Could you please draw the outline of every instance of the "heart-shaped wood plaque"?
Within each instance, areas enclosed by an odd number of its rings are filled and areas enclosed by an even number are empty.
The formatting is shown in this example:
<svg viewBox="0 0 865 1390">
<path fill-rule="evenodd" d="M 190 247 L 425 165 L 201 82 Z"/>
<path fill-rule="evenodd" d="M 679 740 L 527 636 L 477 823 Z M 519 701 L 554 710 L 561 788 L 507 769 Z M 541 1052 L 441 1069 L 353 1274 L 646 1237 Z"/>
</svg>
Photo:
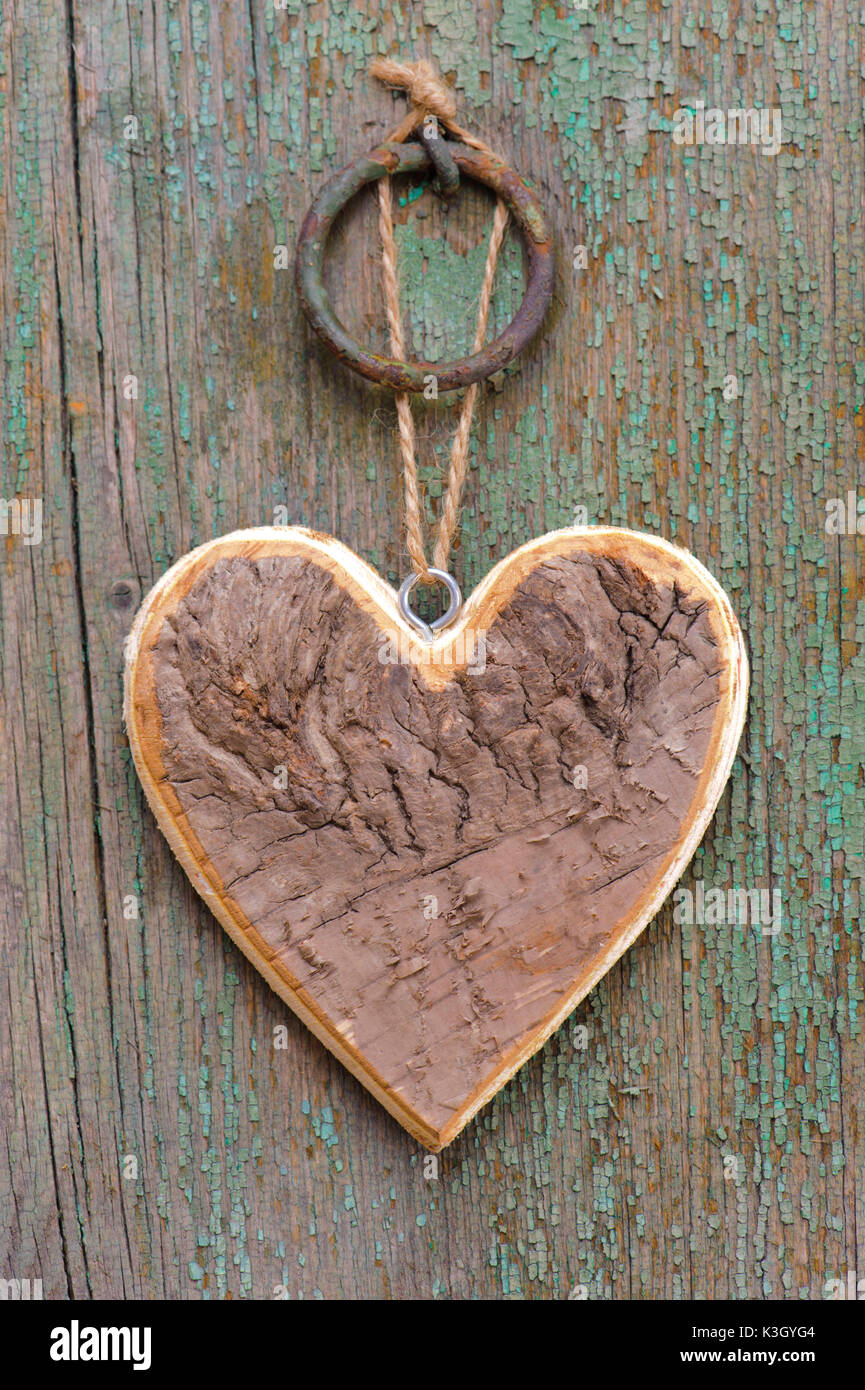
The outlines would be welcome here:
<svg viewBox="0 0 865 1390">
<path fill-rule="evenodd" d="M 127 644 L 125 712 L 135 763 L 156 819 L 192 882 L 231 937 L 285 1002 L 409 1132 L 433 1152 L 443 1148 L 537 1049 L 644 929 L 677 881 L 706 828 L 729 774 L 744 720 L 748 664 L 738 624 L 722 588 L 692 556 L 655 537 L 607 527 L 560 530 L 524 546 L 499 563 L 471 596 L 456 623 L 427 647 L 400 616 L 394 590 L 340 542 L 303 528 L 238 531 L 187 554 L 156 585 L 142 606 Z"/>
</svg>

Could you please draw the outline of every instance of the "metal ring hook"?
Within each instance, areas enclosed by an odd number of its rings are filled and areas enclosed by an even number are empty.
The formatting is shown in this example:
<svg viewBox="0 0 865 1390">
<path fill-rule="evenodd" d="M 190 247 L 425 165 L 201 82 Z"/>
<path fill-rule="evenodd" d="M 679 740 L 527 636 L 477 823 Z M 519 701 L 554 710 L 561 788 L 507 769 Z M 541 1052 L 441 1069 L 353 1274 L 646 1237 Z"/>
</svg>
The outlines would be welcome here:
<svg viewBox="0 0 865 1390">
<path fill-rule="evenodd" d="M 421 577 L 418 573 L 410 573 L 402 583 L 398 595 L 398 604 L 403 617 L 421 634 L 426 642 L 431 643 L 434 639 L 436 633 L 450 624 L 458 615 L 462 607 L 462 597 L 460 588 L 455 579 L 445 571 L 431 567 L 427 573 L 446 587 L 450 596 L 449 606 L 440 616 L 431 623 L 427 623 L 414 612 L 409 603 L 409 596 Z"/>
</svg>

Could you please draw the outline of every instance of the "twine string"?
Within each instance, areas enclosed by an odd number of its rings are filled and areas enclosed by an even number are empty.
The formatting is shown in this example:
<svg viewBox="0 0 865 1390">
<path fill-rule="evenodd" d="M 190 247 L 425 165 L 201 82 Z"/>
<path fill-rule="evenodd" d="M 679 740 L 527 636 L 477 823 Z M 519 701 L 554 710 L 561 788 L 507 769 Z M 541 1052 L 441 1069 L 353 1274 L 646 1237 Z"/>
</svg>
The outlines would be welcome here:
<svg viewBox="0 0 865 1390">
<path fill-rule="evenodd" d="M 455 95 L 426 59 L 407 64 L 380 58 L 371 65 L 369 73 L 391 87 L 407 90 L 413 108 L 388 138 L 392 142 L 403 142 L 431 114 L 463 143 L 496 157 L 485 143 L 457 124 Z M 467 389 L 452 442 L 448 477 L 434 550 L 433 567 L 445 571 L 458 524 L 460 503 L 468 466 L 471 425 L 478 392 L 478 383 L 471 383 Z M 424 582 L 432 579 L 426 559 L 417 464 L 416 438 L 409 393 L 397 392 L 396 399 L 399 438 L 403 462 L 407 545 L 415 572 Z M 406 353 L 400 309 L 391 181 L 390 176 L 379 180 L 379 231 L 382 248 L 382 273 L 392 356 L 402 359 Z M 505 203 L 499 197 L 496 207 L 479 302 L 473 352 L 481 351 L 485 339 L 495 271 L 509 216 Z"/>
</svg>

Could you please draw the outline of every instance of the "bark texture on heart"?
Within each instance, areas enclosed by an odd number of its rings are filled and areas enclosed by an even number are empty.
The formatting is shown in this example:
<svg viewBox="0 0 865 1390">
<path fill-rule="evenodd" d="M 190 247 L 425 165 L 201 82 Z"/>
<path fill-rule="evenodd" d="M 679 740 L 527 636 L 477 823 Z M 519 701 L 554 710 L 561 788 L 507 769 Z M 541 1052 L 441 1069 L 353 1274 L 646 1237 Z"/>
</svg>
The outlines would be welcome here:
<svg viewBox="0 0 865 1390">
<path fill-rule="evenodd" d="M 691 556 L 658 539 L 610 527 L 555 532 L 523 547 L 497 566 L 469 599 L 458 622 L 427 649 L 399 615 L 393 590 L 341 543 L 299 528 L 266 528 L 229 535 L 183 557 L 152 591 L 137 618 L 127 649 L 126 715 L 135 764 L 161 827 L 198 892 L 275 990 L 412 1134 L 431 1150 L 442 1148 L 537 1048 L 640 933 L 672 888 L 697 846 L 727 779 L 744 719 L 748 667 L 738 626 L 723 590 Z"/>
</svg>

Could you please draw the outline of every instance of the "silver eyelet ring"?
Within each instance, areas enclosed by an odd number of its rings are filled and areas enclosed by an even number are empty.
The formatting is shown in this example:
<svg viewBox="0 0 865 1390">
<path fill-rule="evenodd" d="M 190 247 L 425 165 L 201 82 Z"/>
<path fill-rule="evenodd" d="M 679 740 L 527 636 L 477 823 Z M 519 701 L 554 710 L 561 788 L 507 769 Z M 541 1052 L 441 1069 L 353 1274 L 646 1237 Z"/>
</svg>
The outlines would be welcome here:
<svg viewBox="0 0 865 1390">
<path fill-rule="evenodd" d="M 436 633 L 451 623 L 458 615 L 462 606 L 462 598 L 460 589 L 454 578 L 442 569 L 430 568 L 429 575 L 446 587 L 450 596 L 450 602 L 447 610 L 431 623 L 427 623 L 412 610 L 409 603 L 409 596 L 421 577 L 418 573 L 409 574 L 403 582 L 399 590 L 398 597 L 399 608 L 403 616 L 423 637 L 426 642 L 431 643 L 434 639 Z"/>
</svg>

